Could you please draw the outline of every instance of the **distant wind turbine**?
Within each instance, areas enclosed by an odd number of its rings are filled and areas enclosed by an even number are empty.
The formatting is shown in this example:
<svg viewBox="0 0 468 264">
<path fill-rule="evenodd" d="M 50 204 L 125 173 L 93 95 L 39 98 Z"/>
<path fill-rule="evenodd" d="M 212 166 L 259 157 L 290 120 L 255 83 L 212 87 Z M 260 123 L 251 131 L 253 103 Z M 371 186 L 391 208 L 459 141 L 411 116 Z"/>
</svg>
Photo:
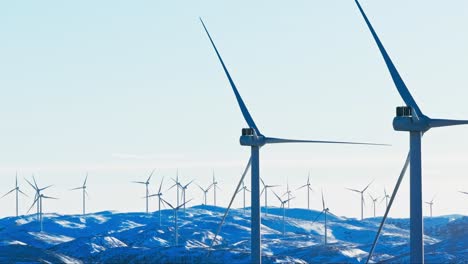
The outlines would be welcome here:
<svg viewBox="0 0 468 264">
<path fill-rule="evenodd" d="M 389 193 L 388 195 L 385 188 L 384 189 L 384 198 L 383 196 L 382 201 L 385 200 L 386 202 L 386 209 L 388 206 L 388 200 L 390 197 Z"/>
<path fill-rule="evenodd" d="M 28 196 L 23 192 L 21 191 L 18 185 L 17 174 L 16 172 L 15 183 L 15 187 L 1 197 L 0 198 L 0 199 L 6 196 L 14 191 L 15 191 L 16 197 L 16 216 L 17 218 L 19 214 L 18 205 L 18 201 L 19 193 L 24 194 L 22 195 Z"/>
<path fill-rule="evenodd" d="M 363 190 L 359 190 L 348 188 L 347 189 L 354 192 L 360 193 L 361 197 L 361 219 L 362 221 L 364 217 L 363 216 L 364 212 L 363 214 L 363 209 L 365 202 L 364 197 L 364 193 L 372 183 L 374 181 L 371 181 Z"/>
<path fill-rule="evenodd" d="M 139 181 L 133 181 L 133 183 L 142 184 L 144 184 L 146 189 L 145 199 L 146 201 L 146 212 L 148 215 L 149 211 L 149 207 L 148 203 L 149 197 L 149 187 L 150 181 L 152 177 L 155 170 L 156 169 L 153 169 L 148 178 L 145 182 Z"/>
<path fill-rule="evenodd" d="M 207 194 L 213 185 L 211 184 L 205 189 L 199 185 L 197 184 L 198 187 L 203 191 L 204 197 L 204 205 L 207 205 Z"/>
<path fill-rule="evenodd" d="M 283 238 L 285 235 L 285 204 L 289 202 L 292 199 L 294 199 L 294 197 L 286 199 L 287 200 L 282 200 L 273 190 L 274 195 L 277 197 L 280 202 L 281 206 L 279 207 L 282 208 L 283 214 L 282 218 L 283 228 Z"/>
<path fill-rule="evenodd" d="M 396 116 L 393 121 L 393 130 L 409 132 L 410 136 L 410 150 L 401 175 L 398 180 L 388 207 L 386 213 L 383 218 L 368 257 L 367 262 L 369 262 L 376 244 L 382 228 L 392 204 L 392 201 L 398 191 L 399 186 L 406 170 L 407 164 L 411 163 L 410 170 L 410 263 L 424 263 L 424 255 L 422 199 L 422 161 L 421 157 L 422 135 L 432 128 L 443 127 L 468 124 L 468 120 L 433 119 L 423 114 L 399 73 L 361 6 L 358 0 L 354 0 L 374 40 L 378 47 L 400 96 L 406 104 L 402 107 L 397 107 L 396 112 Z"/>
<path fill-rule="evenodd" d="M 214 200 L 214 205 L 215 207 L 217 205 L 216 200 L 216 190 L 221 188 L 218 187 L 218 182 L 216 181 L 215 176 L 214 170 L 213 169 L 212 184 L 213 188 Z"/>
<path fill-rule="evenodd" d="M 182 195 L 183 203 L 184 207 L 183 205 L 184 215 L 186 211 L 185 203 L 186 205 L 186 191 L 188 187 L 191 183 L 193 183 L 194 180 L 190 181 L 188 184 L 184 185 L 181 185 Z"/>
<path fill-rule="evenodd" d="M 280 185 L 266 185 L 262 178 L 260 177 L 261 182 L 263 186 L 263 188 L 260 194 L 261 196 L 264 192 L 265 194 L 265 216 L 269 215 L 268 214 L 268 196 L 267 198 L 268 189 L 271 188 L 277 187 Z"/>
<path fill-rule="evenodd" d="M 245 215 L 246 207 L 246 192 L 251 192 L 244 183 L 244 181 L 242 181 L 242 186 L 239 190 L 238 193 L 242 191 L 243 193 L 243 211 Z"/>
<path fill-rule="evenodd" d="M 380 197 L 375 198 L 370 194 L 368 195 L 370 196 L 372 203 L 373 201 L 373 207 L 374 217 L 376 217 L 376 203 Z"/>
<path fill-rule="evenodd" d="M 327 141 L 309 140 L 296 140 L 277 138 L 273 138 L 264 136 L 257 127 L 237 89 L 218 50 L 205 25 L 200 17 L 200 20 L 216 54 L 233 91 L 243 116 L 249 127 L 242 129 L 242 134 L 240 138 L 240 145 L 251 147 L 251 155 L 249 161 L 251 164 L 251 187 L 252 191 L 251 200 L 251 263 L 261 263 L 261 230 L 260 201 L 260 171 L 259 156 L 261 147 L 268 144 L 285 143 L 315 143 L 338 144 L 352 144 L 375 145 L 379 144 L 374 144 L 350 142 Z"/>
<path fill-rule="evenodd" d="M 324 244 L 327 245 L 327 214 L 330 214 L 335 216 L 335 217 L 337 216 L 332 213 L 331 213 L 328 207 L 326 207 L 324 199 L 323 190 L 322 191 L 322 203 L 323 209 L 318 216 L 314 219 L 313 223 L 317 221 L 319 217 L 323 214 L 324 216 L 324 228 L 325 226 L 324 233 Z"/>
<path fill-rule="evenodd" d="M 38 217 L 40 224 L 40 230 L 42 233 L 43 229 L 43 199 L 59 199 L 57 198 L 56 198 L 44 195 L 41 191 L 42 191 L 50 187 L 51 187 L 51 185 L 43 188 L 38 188 L 37 185 L 33 188 L 36 190 L 36 194 L 37 194 L 32 205 L 31 206 L 28 210 L 27 213 L 35 206 L 33 205 L 38 205 L 39 210 Z"/>
<path fill-rule="evenodd" d="M 287 195 L 287 201 L 288 199 L 287 205 L 288 203 L 288 208 L 290 208 L 290 203 L 292 192 L 289 188 L 289 182 L 287 179 L 287 189 L 285 193 L 284 192 L 283 196 Z"/>
<path fill-rule="evenodd" d="M 34 185 L 26 179 L 25 179 L 28 183 L 35 191 L 35 195 L 34 200 L 35 200 L 40 196 L 41 192 L 42 191 L 47 189 L 51 187 L 52 185 L 47 186 L 42 188 L 39 188 L 35 179 L 34 174 L 32 177 Z M 36 212 L 37 220 L 40 221 L 41 221 L 40 208 L 40 203 L 36 203 Z M 29 208 L 28 213 L 30 210 Z M 33 204 L 34 206 L 34 203 Z"/>
<path fill-rule="evenodd" d="M 88 195 L 87 191 L 86 190 L 87 186 L 86 186 L 88 175 L 88 173 L 86 173 L 86 176 L 84 182 L 82 186 L 71 189 L 72 190 L 82 190 L 82 206 L 83 204 L 82 211 L 83 213 L 81 214 L 85 215 L 86 213 L 86 205 L 85 200 L 86 202 L 86 197 L 84 196 Z"/>
<path fill-rule="evenodd" d="M 424 202 L 429 205 L 430 209 L 430 216 L 432 219 L 433 213 L 433 207 L 435 196 L 434 196 L 431 201 L 427 202 Z"/>
<path fill-rule="evenodd" d="M 166 204 L 173 209 L 174 213 L 174 226 L 175 232 L 174 236 L 175 246 L 178 246 L 178 210 L 184 206 L 185 206 L 185 204 L 190 202 L 192 199 L 176 207 L 175 207 L 171 204 L 162 198 L 160 199 Z"/>
<path fill-rule="evenodd" d="M 304 188 L 307 188 L 307 204 L 309 211 L 310 209 L 310 191 L 314 191 L 313 190 L 310 186 L 311 185 L 310 182 L 310 173 L 309 171 L 307 182 L 306 184 L 298 188 L 297 190 Z"/>
<path fill-rule="evenodd" d="M 162 190 L 162 186 L 164 179 L 164 177 L 162 177 L 160 185 L 158 191 L 158 193 L 150 195 L 148 196 L 151 197 L 158 197 L 158 206 L 159 222 L 160 227 L 161 225 L 161 206 L 162 196 L 163 194 L 161 190 Z"/>
</svg>

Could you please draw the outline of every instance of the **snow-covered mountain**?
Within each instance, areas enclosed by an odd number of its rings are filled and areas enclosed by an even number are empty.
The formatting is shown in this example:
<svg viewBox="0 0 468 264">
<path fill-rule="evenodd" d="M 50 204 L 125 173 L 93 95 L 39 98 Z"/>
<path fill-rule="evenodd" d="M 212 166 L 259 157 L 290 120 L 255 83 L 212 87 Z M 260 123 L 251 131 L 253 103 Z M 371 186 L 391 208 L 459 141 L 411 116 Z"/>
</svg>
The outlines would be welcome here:
<svg viewBox="0 0 468 264">
<path fill-rule="evenodd" d="M 244 214 L 242 209 L 231 210 L 222 229 L 220 237 L 213 249 L 209 248 L 225 208 L 209 206 L 195 206 L 187 209 L 185 213 L 181 210 L 178 218 L 179 246 L 174 246 L 174 216 L 172 210 L 162 210 L 162 225 L 159 225 L 159 214 L 101 212 L 84 216 L 48 214 L 44 215 L 44 231 L 40 232 L 35 215 L 0 219 L 0 263 L 20 262 L 73 263 L 249 263 L 250 233 L 249 210 Z M 319 212 L 305 209 L 286 209 L 285 237 L 283 235 L 282 208 L 269 208 L 267 217 L 262 213 L 263 261 L 267 263 L 317 263 L 321 262 L 336 263 L 360 263 L 364 262 L 381 218 L 370 218 L 363 221 L 342 217 L 328 216 L 328 245 L 324 245 L 324 231 L 323 218 L 313 222 Z M 425 218 L 426 261 L 436 263 L 446 262 L 455 263 L 468 263 L 468 217 L 457 215 Z M 387 223 L 374 254 L 373 261 L 408 262 L 409 223 L 408 219 L 388 219 Z"/>
</svg>

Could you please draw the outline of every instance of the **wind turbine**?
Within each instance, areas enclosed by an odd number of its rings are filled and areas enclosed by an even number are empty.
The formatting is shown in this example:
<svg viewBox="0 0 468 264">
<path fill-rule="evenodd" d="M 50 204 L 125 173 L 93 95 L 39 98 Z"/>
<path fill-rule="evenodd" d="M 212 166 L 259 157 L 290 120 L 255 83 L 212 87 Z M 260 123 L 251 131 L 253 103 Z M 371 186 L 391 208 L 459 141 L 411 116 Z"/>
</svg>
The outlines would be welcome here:
<svg viewBox="0 0 468 264">
<path fill-rule="evenodd" d="M 261 147 L 268 144 L 287 143 L 315 143 L 338 144 L 352 144 L 375 145 L 380 145 L 378 144 L 361 143 L 351 142 L 325 141 L 311 140 L 296 140 L 268 137 L 264 136 L 257 127 L 238 91 L 209 33 L 201 18 L 199 18 L 216 54 L 233 91 L 243 116 L 249 127 L 242 129 L 242 134 L 240 138 L 240 145 L 251 147 L 251 154 L 249 162 L 251 165 L 251 187 L 252 191 L 251 200 L 251 259 L 252 263 L 261 263 L 261 236 L 260 197 L 260 183 L 259 179 L 260 175 L 259 166 L 259 156 Z"/>
<path fill-rule="evenodd" d="M 382 202 L 385 198 L 386 203 L 386 207 L 388 207 L 388 200 L 390 197 L 390 195 L 388 195 L 385 188 L 384 189 L 384 197 L 382 198 Z"/>
<path fill-rule="evenodd" d="M 307 183 L 304 185 L 298 188 L 297 190 L 304 188 L 307 188 L 307 202 L 308 208 L 310 211 L 310 191 L 314 191 L 313 190 L 310 186 L 311 185 L 310 182 L 310 173 L 309 171 L 308 180 L 307 178 Z"/>
<path fill-rule="evenodd" d="M 174 186 L 173 184 L 168 190 L 173 189 L 171 188 L 176 187 L 177 194 L 177 198 L 176 207 L 179 207 L 180 201 L 179 194 L 179 190 L 182 186 L 180 182 L 179 181 L 178 174 L 178 170 L 177 168 L 176 179 L 171 178 L 174 182 Z"/>
<path fill-rule="evenodd" d="M 88 175 L 88 173 L 86 173 L 86 176 L 84 182 L 82 186 L 71 189 L 72 190 L 82 190 L 82 202 L 83 206 L 82 211 L 83 209 L 83 215 L 87 214 L 86 213 L 86 205 L 85 203 L 86 199 L 85 195 L 89 195 L 88 194 L 86 190 L 87 186 L 86 186 Z"/>
<path fill-rule="evenodd" d="M 399 178 L 403 177 L 407 167 L 407 163 L 411 163 L 410 174 L 410 263 L 424 263 L 423 230 L 422 197 L 422 184 L 421 141 L 423 134 L 432 128 L 460 125 L 464 125 L 468 124 L 468 120 L 433 119 L 423 114 L 404 82 L 383 45 L 358 1 L 354 0 L 377 45 L 389 71 L 395 85 L 406 106 L 402 107 L 397 107 L 396 116 L 393 121 L 393 126 L 396 131 L 402 131 L 409 132 L 410 136 L 410 150 L 401 174 Z M 369 261 L 380 233 L 381 228 L 380 226 L 371 249 L 368 260 Z M 401 180 L 399 179 L 387 209 L 389 211 L 392 201 L 398 190 Z M 387 212 L 382 219 L 382 227 L 386 219 Z"/>
<path fill-rule="evenodd" d="M 288 199 L 287 205 L 288 203 L 288 208 L 290 208 L 290 202 L 288 202 L 292 199 L 290 199 L 291 197 L 292 191 L 290 191 L 289 186 L 289 182 L 287 179 L 287 190 L 283 195 L 283 196 L 287 195 L 287 201 Z"/>
<path fill-rule="evenodd" d="M 363 209 L 365 202 L 364 197 L 364 193 L 372 183 L 374 181 L 371 181 L 364 189 L 360 191 L 361 190 L 359 190 L 348 188 L 347 189 L 354 192 L 360 193 L 361 197 L 361 220 L 363 220 Z"/>
<path fill-rule="evenodd" d="M 0 199 L 6 196 L 14 191 L 15 191 L 16 197 L 16 216 L 17 218 L 19 214 L 18 211 L 18 199 L 19 193 L 24 194 L 22 195 L 28 196 L 23 192 L 21 191 L 18 185 L 17 174 L 16 172 L 15 184 L 15 188 L 12 189 L 1 197 L 0 198 Z"/>
<path fill-rule="evenodd" d="M 265 216 L 269 215 L 268 214 L 268 206 L 267 201 L 268 201 L 267 197 L 268 189 L 271 188 L 277 187 L 280 185 L 266 185 L 262 178 L 260 177 L 261 182 L 263 186 L 263 188 L 260 194 L 261 196 L 264 192 L 265 194 Z"/>
<path fill-rule="evenodd" d="M 369 195 L 373 203 L 373 207 L 374 217 L 376 217 L 376 203 L 380 197 L 374 198 L 370 193 Z"/>
<path fill-rule="evenodd" d="M 316 222 L 319 217 L 323 214 L 324 214 L 324 225 L 325 229 L 324 236 L 324 244 L 327 245 L 327 214 L 330 214 L 336 216 L 332 213 L 331 213 L 328 207 L 326 207 L 324 199 L 323 190 L 322 191 L 322 203 L 323 209 L 318 216 L 314 219 L 313 223 Z"/>
<path fill-rule="evenodd" d="M 145 197 L 146 203 L 146 212 L 148 215 L 149 211 L 148 207 L 149 191 L 149 186 L 151 178 L 152 177 L 155 170 L 156 169 L 153 169 L 148 178 L 145 182 L 139 181 L 133 181 L 133 183 L 142 184 L 144 184 L 146 188 L 146 193 Z"/>
<path fill-rule="evenodd" d="M 178 210 L 184 206 L 185 206 L 185 204 L 190 202 L 192 199 L 188 200 L 190 201 L 185 202 L 181 205 L 175 207 L 168 202 L 162 198 L 160 199 L 166 204 L 173 209 L 174 213 L 174 219 L 175 237 L 175 246 L 178 246 Z"/>
<path fill-rule="evenodd" d="M 212 182 L 214 197 L 214 206 L 216 206 L 216 190 L 217 188 L 220 189 L 218 186 L 218 183 L 215 178 L 214 169 L 213 171 Z"/>
<path fill-rule="evenodd" d="M 52 185 L 47 186 L 42 188 L 39 188 L 35 179 L 34 174 L 32 177 L 34 184 L 34 185 L 26 179 L 25 179 L 31 187 L 35 190 L 35 194 L 34 201 L 36 201 L 39 196 L 40 198 L 41 191 L 45 190 L 51 187 Z M 40 208 L 40 203 L 36 203 L 36 212 L 37 220 L 40 221 L 41 221 Z M 29 212 L 31 208 L 27 211 L 28 212 Z M 33 204 L 34 206 L 34 203 Z"/>
<path fill-rule="evenodd" d="M 238 193 L 242 191 L 243 193 L 243 211 L 245 215 L 246 205 L 246 192 L 251 192 L 244 183 L 244 181 L 242 181 L 242 186 L 237 193 Z"/>
<path fill-rule="evenodd" d="M 273 190 L 274 195 L 277 197 L 281 204 L 281 207 L 279 208 L 282 208 L 283 214 L 282 220 L 283 224 L 283 238 L 285 235 L 285 204 L 289 202 L 292 199 L 294 199 L 294 197 L 286 199 L 287 200 L 282 200 Z"/>
<path fill-rule="evenodd" d="M 149 197 L 153 197 L 157 196 L 158 198 L 158 206 L 159 222 L 160 227 L 161 225 L 161 204 L 162 196 L 163 194 L 161 190 L 162 190 L 162 186 L 164 179 L 164 177 L 162 177 L 160 185 L 158 191 L 158 193 L 150 195 L 149 196 Z"/>
<path fill-rule="evenodd" d="M 197 184 L 198 187 L 203 191 L 204 195 L 204 205 L 207 205 L 207 194 L 213 185 L 211 184 L 205 189 L 201 187 L 201 186 Z"/>
<path fill-rule="evenodd" d="M 34 180 L 35 185 L 34 188 L 36 191 L 36 196 L 33 203 L 29 209 L 28 209 L 27 213 L 35 206 L 33 205 L 37 205 L 39 210 L 38 213 L 38 219 L 40 223 L 40 230 L 42 233 L 43 229 L 43 201 L 41 200 L 46 199 L 58 199 L 53 197 L 47 196 L 41 193 L 41 191 L 42 191 L 50 187 L 51 187 L 51 185 L 43 188 L 38 188 L 36 183 Z"/>
<path fill-rule="evenodd" d="M 432 211 L 433 213 L 432 207 L 433 209 L 434 199 L 435 198 L 434 196 L 430 202 L 424 202 L 429 205 L 430 209 L 430 217 L 432 218 L 433 215 Z"/>
<path fill-rule="evenodd" d="M 186 199 L 186 191 L 188 187 L 191 183 L 193 183 L 194 180 L 190 181 L 188 184 L 184 185 L 181 185 L 182 195 L 183 199 L 183 203 L 184 215 L 186 211 L 186 206 L 185 208 L 186 201 L 185 203 Z"/>
</svg>

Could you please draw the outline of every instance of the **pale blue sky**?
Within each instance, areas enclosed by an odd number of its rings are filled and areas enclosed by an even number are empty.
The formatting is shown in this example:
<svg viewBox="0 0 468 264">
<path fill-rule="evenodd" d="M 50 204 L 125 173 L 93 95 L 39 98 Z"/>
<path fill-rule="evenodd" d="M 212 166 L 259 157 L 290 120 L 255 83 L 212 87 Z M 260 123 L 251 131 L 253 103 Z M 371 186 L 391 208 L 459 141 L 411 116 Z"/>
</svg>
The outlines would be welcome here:
<svg viewBox="0 0 468 264">
<path fill-rule="evenodd" d="M 264 147 L 261 154 L 262 176 L 273 184 L 284 184 L 287 176 L 293 189 L 304 184 L 309 170 L 316 190 L 323 187 L 330 207 L 336 214 L 357 217 L 359 213 L 359 197 L 343 187 L 360 188 L 375 178 L 371 193 L 381 195 L 384 186 L 392 190 L 408 148 L 408 134 L 393 131 L 391 124 L 395 106 L 402 104 L 381 57 L 353 1 L 327 1 L 55 1 L 9 1 L 0 3 L 0 120 L 0 189 L 1 195 L 13 187 L 15 170 L 19 173 L 21 187 L 32 196 L 32 191 L 22 179 L 35 173 L 40 185 L 56 184 L 47 194 L 61 199 L 44 203 L 44 210 L 62 213 L 80 213 L 80 195 L 67 190 L 81 184 L 85 174 L 89 170 L 90 210 L 140 211 L 144 209 L 144 188 L 129 182 L 144 179 L 153 167 L 157 169 L 155 180 L 174 176 L 177 166 L 184 181 L 195 179 L 199 184 L 207 185 L 214 168 L 223 191 L 218 198 L 220 205 L 226 205 L 250 152 L 237 142 L 241 129 L 245 124 L 226 79 L 198 19 L 203 17 L 255 121 L 264 134 L 279 137 L 383 142 L 393 144 L 391 148 L 347 146 L 294 145 Z M 421 109 L 431 117 L 468 119 L 468 76 L 466 72 L 468 65 L 468 4 L 465 0 L 441 1 L 362 1 L 363 6 Z M 468 126 L 430 131 L 425 137 L 423 155 L 424 195 L 428 200 L 437 193 L 434 214 L 467 213 L 468 198 L 456 191 L 468 189 Z M 408 183 L 406 178 L 391 216 L 408 216 Z M 0 217 L 14 214 L 12 196 L 0 199 Z M 293 206 L 306 206 L 305 192 L 297 192 Z M 196 198 L 193 204 L 201 203 L 202 193 L 195 188 L 186 195 Z M 20 211 L 24 212 L 32 201 L 22 199 Z M 313 195 L 312 206 L 319 208 L 318 192 Z M 166 195 L 170 201 L 175 199 L 172 190 Z M 152 210 L 157 209 L 155 199 L 150 205 Z M 156 190 L 156 180 L 151 190 Z"/>
</svg>

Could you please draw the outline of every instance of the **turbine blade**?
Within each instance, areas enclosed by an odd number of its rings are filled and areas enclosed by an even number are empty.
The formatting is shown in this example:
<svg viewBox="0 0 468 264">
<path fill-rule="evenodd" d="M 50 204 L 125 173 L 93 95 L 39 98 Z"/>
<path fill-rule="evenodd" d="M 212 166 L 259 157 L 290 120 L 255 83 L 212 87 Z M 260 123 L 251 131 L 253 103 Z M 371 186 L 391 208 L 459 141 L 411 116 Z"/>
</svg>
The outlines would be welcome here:
<svg viewBox="0 0 468 264">
<path fill-rule="evenodd" d="M 315 223 L 319 217 L 323 214 L 324 210 L 323 209 L 317 217 L 316 217 L 312 223 Z"/>
<path fill-rule="evenodd" d="M 83 187 L 78 187 L 70 189 L 71 190 L 76 190 L 83 189 Z"/>
<path fill-rule="evenodd" d="M 35 190 L 37 191 L 38 189 L 30 182 L 26 179 L 25 179 L 28 184 Z"/>
<path fill-rule="evenodd" d="M 325 206 L 324 198 L 323 191 L 323 189 L 321 192 L 322 196 L 322 201 L 323 209 L 324 211 L 326 207 Z"/>
<path fill-rule="evenodd" d="M 261 182 L 264 187 L 266 186 L 266 185 L 263 180 L 261 176 L 260 178 Z"/>
<path fill-rule="evenodd" d="M 291 139 L 273 138 L 267 137 L 265 138 L 265 142 L 266 144 L 287 143 L 309 143 L 330 144 L 342 144 L 361 145 L 365 145 L 384 146 L 391 146 L 388 144 L 371 143 L 355 142 L 335 141 L 331 141 L 311 140 L 301 140 Z"/>
<path fill-rule="evenodd" d="M 158 193 L 161 193 L 162 185 L 164 180 L 164 176 L 163 176 L 161 181 Z"/>
<path fill-rule="evenodd" d="M 361 191 L 355 189 L 347 188 L 345 189 L 347 189 L 351 191 L 352 191 L 356 192 L 361 193 Z"/>
<path fill-rule="evenodd" d="M 153 169 L 148 178 L 146 182 L 146 183 L 150 183 L 148 182 L 150 181 L 152 177 L 154 172 L 155 172 L 155 169 Z"/>
<path fill-rule="evenodd" d="M 54 185 L 51 185 L 44 187 L 38 190 L 41 191 L 46 190 L 47 189 L 53 186 Z"/>
<path fill-rule="evenodd" d="M 241 111 L 244 118 L 247 123 L 252 130 L 253 128 L 257 135 L 262 135 L 258 129 L 246 106 L 237 89 L 235 84 L 230 75 L 224 63 L 219 52 L 212 39 L 202 19 L 200 17 L 200 20 L 203 26 L 216 53 L 219 60 L 228 79 L 236 98 Z"/>
<path fill-rule="evenodd" d="M 218 227 L 215 235 L 211 243 L 210 248 L 213 248 L 214 244 L 215 243 L 218 236 L 225 221 L 227 215 L 240 188 L 242 182 L 243 182 L 246 175 L 250 167 L 251 163 L 251 159 L 250 157 L 243 173 L 239 182 L 235 190 L 228 206 Z"/>
<path fill-rule="evenodd" d="M 57 198 L 48 196 L 42 195 L 42 198 L 49 199 L 59 199 Z"/>
<path fill-rule="evenodd" d="M 303 188 L 309 186 L 307 185 L 308 184 L 304 185 L 296 189 L 297 190 L 299 190 Z"/>
<path fill-rule="evenodd" d="M 177 207 L 176 210 L 180 209 L 181 208 L 185 205 L 192 201 L 194 199 L 189 199 L 189 200 L 182 204 Z"/>
<path fill-rule="evenodd" d="M 262 195 L 266 188 L 265 187 L 261 190 L 260 197 Z"/>
<path fill-rule="evenodd" d="M 410 162 L 410 153 L 408 153 L 406 160 L 402 169 L 399 176 L 393 192 L 389 201 L 388 207 L 387 207 L 384 215 L 380 224 L 377 232 L 367 259 L 365 264 L 369 263 L 376 245 L 382 229 L 392 205 L 404 176 Z"/>
<path fill-rule="evenodd" d="M 0 198 L 0 199 L 11 193 L 17 189 L 15 188 L 13 188 L 13 189 L 5 194 L 1 197 Z"/>
<path fill-rule="evenodd" d="M 467 194 L 468 196 L 468 192 L 460 191 L 459 190 L 460 193 Z"/>
<path fill-rule="evenodd" d="M 83 186 L 86 186 L 88 175 L 88 173 L 86 173 L 86 176 L 84 181 Z"/>
<path fill-rule="evenodd" d="M 39 198 L 39 196 L 37 196 L 34 200 L 31 206 L 27 211 L 28 214 L 29 212 L 33 207 L 35 205 Z"/>
<path fill-rule="evenodd" d="M 167 190 L 167 191 L 172 189 L 173 187 L 177 186 L 178 189 L 178 184 L 177 183 L 173 185 L 168 189 Z"/>
<path fill-rule="evenodd" d="M 172 206 L 169 202 L 162 198 L 159 198 L 163 201 L 163 205 L 165 203 L 166 204 L 173 209 L 175 209 L 174 206 Z"/>
<path fill-rule="evenodd" d="M 273 193 L 278 199 L 281 203 L 283 203 L 282 199 L 275 193 L 277 192 L 272 191 Z"/>
<path fill-rule="evenodd" d="M 365 192 L 368 188 L 374 181 L 373 179 L 362 191 L 363 192 Z"/>
<path fill-rule="evenodd" d="M 468 120 L 460 120 L 442 119 L 429 119 L 429 125 L 431 128 L 436 127 L 442 127 L 458 125 L 466 125 L 468 124 Z"/>
<path fill-rule="evenodd" d="M 424 116 L 405 84 L 388 54 L 371 24 L 367 17 L 358 0 L 354 0 L 369 29 L 382 55 L 385 62 L 390 73 L 394 83 L 401 97 L 407 106 L 411 107 L 414 111 L 416 115 L 416 118 L 424 117 Z"/>
<path fill-rule="evenodd" d="M 138 181 L 132 181 L 133 183 L 142 184 L 146 184 L 146 182 Z"/>
<path fill-rule="evenodd" d="M 27 197 L 29 197 L 29 196 L 19 189 L 18 190 L 19 192 Z"/>
</svg>

